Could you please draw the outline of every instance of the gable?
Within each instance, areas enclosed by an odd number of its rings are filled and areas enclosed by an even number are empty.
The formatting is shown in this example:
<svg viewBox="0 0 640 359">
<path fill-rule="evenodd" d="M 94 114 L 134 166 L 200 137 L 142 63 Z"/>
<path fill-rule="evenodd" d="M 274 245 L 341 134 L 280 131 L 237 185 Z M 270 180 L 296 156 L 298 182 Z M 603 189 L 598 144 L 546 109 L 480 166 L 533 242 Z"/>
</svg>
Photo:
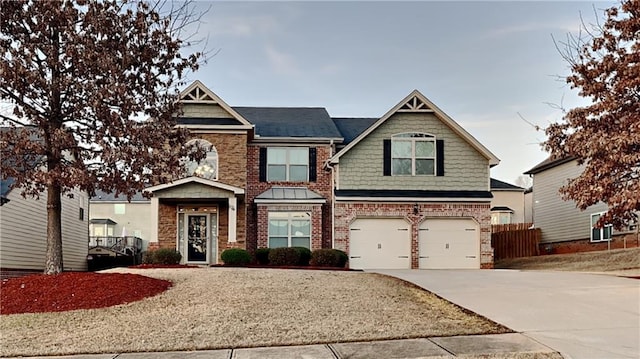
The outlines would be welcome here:
<svg viewBox="0 0 640 359">
<path fill-rule="evenodd" d="M 396 114 L 401 113 L 409 113 L 432 114 L 452 131 L 465 141 L 478 152 L 489 161 L 489 166 L 494 166 L 499 163 L 499 159 L 457 123 L 423 95 L 419 91 L 415 90 L 406 97 L 366 130 L 357 137 L 348 145 L 331 158 L 331 163 L 338 163 L 341 157 L 349 151 L 370 134 Z M 410 130 L 404 132 L 410 132 Z"/>
<path fill-rule="evenodd" d="M 199 183 L 192 182 L 190 183 L 186 183 L 181 185 L 160 190 L 154 192 L 154 197 L 159 198 L 187 198 L 191 199 L 196 198 L 231 198 L 235 197 L 234 193 L 220 188 L 213 187 Z"/>
<path fill-rule="evenodd" d="M 338 169 L 338 189 L 378 190 L 383 189 L 412 190 L 431 190 L 454 191 L 465 190 L 488 191 L 489 187 L 489 160 L 462 138 L 448 126 L 438 119 L 433 112 L 401 112 L 395 113 L 366 136 L 360 139 L 359 143 L 348 151 L 343 153 L 337 165 Z M 385 142 L 389 142 L 394 135 L 412 132 L 428 134 L 441 144 L 442 148 L 437 150 L 436 157 L 436 162 L 442 160 L 443 164 L 437 163 L 436 168 L 444 167 L 444 173 L 435 173 L 431 175 L 391 175 L 386 164 Z"/>
<path fill-rule="evenodd" d="M 196 80 L 179 94 L 179 100 L 182 104 L 182 113 L 178 119 L 178 124 L 190 128 L 237 128 L 249 129 L 254 128 L 252 124 L 240 114 L 227 104 L 218 96 L 199 81 Z"/>
</svg>

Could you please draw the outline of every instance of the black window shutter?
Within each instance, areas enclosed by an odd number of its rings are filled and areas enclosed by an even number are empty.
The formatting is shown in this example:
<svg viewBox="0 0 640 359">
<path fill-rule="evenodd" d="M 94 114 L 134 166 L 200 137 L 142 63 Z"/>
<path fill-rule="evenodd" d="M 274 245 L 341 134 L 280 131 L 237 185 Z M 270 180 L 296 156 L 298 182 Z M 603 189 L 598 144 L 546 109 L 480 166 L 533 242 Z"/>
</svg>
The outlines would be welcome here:
<svg viewBox="0 0 640 359">
<path fill-rule="evenodd" d="M 445 171 L 444 164 L 445 166 L 444 147 L 444 140 L 436 140 L 436 167 L 437 171 L 436 175 L 439 176 L 444 176 Z"/>
<path fill-rule="evenodd" d="M 262 182 L 266 182 L 267 178 L 267 149 L 266 147 L 263 147 L 259 148 L 259 181 Z"/>
<path fill-rule="evenodd" d="M 309 181 L 314 183 L 317 179 L 316 167 L 317 165 L 316 157 L 316 152 L 317 152 L 315 147 L 311 147 L 313 148 L 309 148 Z"/>
<path fill-rule="evenodd" d="M 391 140 L 389 139 L 384 139 L 383 142 L 383 175 L 386 176 L 391 176 Z"/>
</svg>

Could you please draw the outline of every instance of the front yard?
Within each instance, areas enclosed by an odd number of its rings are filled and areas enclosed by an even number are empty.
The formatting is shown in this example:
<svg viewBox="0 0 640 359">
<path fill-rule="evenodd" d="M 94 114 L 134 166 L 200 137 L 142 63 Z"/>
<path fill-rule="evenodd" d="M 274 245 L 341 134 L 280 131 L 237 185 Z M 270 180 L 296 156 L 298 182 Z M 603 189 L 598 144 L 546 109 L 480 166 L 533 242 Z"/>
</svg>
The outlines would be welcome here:
<svg viewBox="0 0 640 359">
<path fill-rule="evenodd" d="M 396 279 L 372 273 L 296 270 L 216 268 L 190 268 L 186 269 L 114 269 L 109 272 L 124 271 L 173 281 L 174 285 L 163 294 L 140 301 L 114 307 L 53 313 L 35 313 L 3 315 L 0 321 L 0 356 L 59 355 L 66 354 L 185 350 L 305 344 L 471 334 L 506 333 L 508 329 L 462 309 L 429 293 Z"/>
</svg>

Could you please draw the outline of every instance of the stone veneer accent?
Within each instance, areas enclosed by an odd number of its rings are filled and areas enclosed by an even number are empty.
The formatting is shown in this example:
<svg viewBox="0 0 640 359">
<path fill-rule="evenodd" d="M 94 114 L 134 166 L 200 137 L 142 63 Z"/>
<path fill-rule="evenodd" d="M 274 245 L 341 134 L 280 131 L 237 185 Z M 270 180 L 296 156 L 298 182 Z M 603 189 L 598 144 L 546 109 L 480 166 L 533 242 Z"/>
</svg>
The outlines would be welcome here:
<svg viewBox="0 0 640 359">
<path fill-rule="evenodd" d="M 313 244 L 314 248 L 331 248 L 332 243 L 332 216 L 331 209 L 332 193 L 331 172 L 323 169 L 323 165 L 329 158 L 331 154 L 331 145 L 309 145 L 316 148 L 316 174 L 317 180 L 313 182 L 259 182 L 259 151 L 260 145 L 254 144 L 248 146 L 247 159 L 247 172 L 246 203 L 250 204 L 247 209 L 247 250 L 252 251 L 259 247 L 266 246 L 266 242 L 261 242 L 260 238 L 264 241 L 267 236 L 259 234 L 268 230 L 267 222 L 259 219 L 258 206 L 252 202 L 257 195 L 274 186 L 305 187 L 323 196 L 326 200 L 326 204 L 314 206 L 321 208 L 321 224 L 316 222 L 316 214 L 318 209 L 314 208 L 312 221 L 313 231 L 321 230 L 319 247 Z M 316 243 L 318 237 L 314 234 L 312 243 Z M 305 208 L 298 205 L 293 208 Z"/>
<path fill-rule="evenodd" d="M 349 231 L 350 225 L 355 219 L 360 218 L 374 217 L 403 218 L 411 224 L 411 268 L 417 269 L 419 256 L 418 249 L 418 231 L 420 223 L 429 218 L 451 217 L 456 218 L 471 218 L 480 224 L 480 264 L 483 269 L 493 268 L 493 249 L 491 245 L 490 203 L 418 203 L 419 214 L 413 215 L 414 203 L 379 203 L 337 202 L 335 208 L 335 248 L 349 252 Z"/>
<path fill-rule="evenodd" d="M 257 204 L 257 216 L 258 220 L 257 231 L 257 248 L 268 247 L 268 215 L 269 211 L 300 212 L 311 212 L 311 250 L 323 248 L 323 229 L 322 225 L 323 221 L 322 205 L 318 204 L 287 205 Z"/>
</svg>

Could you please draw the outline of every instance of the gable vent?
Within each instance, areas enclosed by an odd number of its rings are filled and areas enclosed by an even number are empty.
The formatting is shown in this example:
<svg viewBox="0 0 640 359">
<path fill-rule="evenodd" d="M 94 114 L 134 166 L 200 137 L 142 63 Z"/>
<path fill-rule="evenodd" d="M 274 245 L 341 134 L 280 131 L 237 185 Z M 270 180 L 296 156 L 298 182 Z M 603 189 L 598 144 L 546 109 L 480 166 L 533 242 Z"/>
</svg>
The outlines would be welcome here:
<svg viewBox="0 0 640 359">
<path fill-rule="evenodd" d="M 416 96 L 414 96 L 402 105 L 398 110 L 398 112 L 434 112 L 427 105 Z"/>
<path fill-rule="evenodd" d="M 206 91 L 202 89 L 198 86 L 197 85 L 194 89 L 187 94 L 182 97 L 182 100 L 197 102 L 208 103 L 216 103 L 216 102 Z"/>
</svg>

